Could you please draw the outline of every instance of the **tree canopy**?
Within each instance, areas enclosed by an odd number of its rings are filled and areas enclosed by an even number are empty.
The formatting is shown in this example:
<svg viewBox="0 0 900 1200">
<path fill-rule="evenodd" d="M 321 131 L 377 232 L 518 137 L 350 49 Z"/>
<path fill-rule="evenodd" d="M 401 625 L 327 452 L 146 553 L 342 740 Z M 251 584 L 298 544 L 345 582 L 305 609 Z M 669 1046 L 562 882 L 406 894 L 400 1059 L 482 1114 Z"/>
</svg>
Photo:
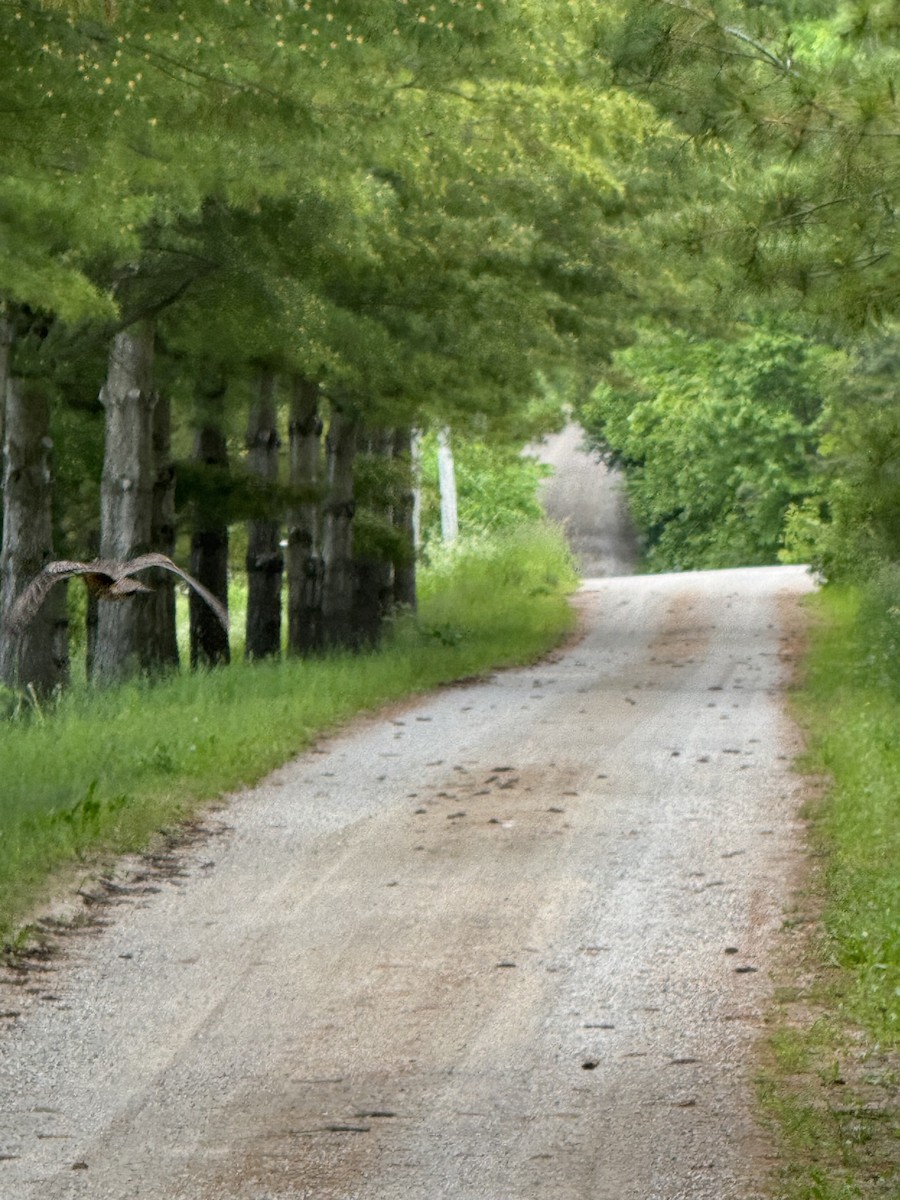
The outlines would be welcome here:
<svg viewBox="0 0 900 1200">
<path fill-rule="evenodd" d="M 857 329 L 898 312 L 897 246 L 898 182 L 895 166 L 900 129 L 895 83 L 900 55 L 896 6 L 863 0 L 833 5 L 816 0 L 768 0 L 762 3 L 655 0 L 609 6 L 598 19 L 599 36 L 607 48 L 615 81 L 647 99 L 689 138 L 694 152 L 672 163 L 683 201 L 658 216 L 672 254 L 714 274 L 722 303 L 739 287 L 815 315 L 829 327 Z"/>
<path fill-rule="evenodd" d="M 835 346 L 851 353 L 860 329 L 896 316 L 896 18 L 890 6 L 862 1 L 832 7 L 815 0 L 674 0 L 536 3 L 532 1 L 197 0 L 189 5 L 115 0 L 30 0 L 0 9 L 6 173 L 0 183 L 0 341 L 12 341 L 9 369 L 49 394 L 66 505 L 82 514 L 98 490 L 83 479 L 99 462 L 97 397 L 115 339 L 140 325 L 155 363 L 147 404 L 159 393 L 173 400 L 179 456 L 187 455 L 188 430 L 216 424 L 232 436 L 232 459 L 249 461 L 236 436 L 250 397 L 274 386 L 275 410 L 255 436 L 277 446 L 292 387 L 308 386 L 347 421 L 347 438 L 374 454 L 373 430 L 454 426 L 475 440 L 525 440 L 558 418 L 562 398 L 583 400 L 606 374 L 587 411 L 599 443 L 631 466 L 633 497 L 659 565 L 702 565 L 718 559 L 726 525 L 731 552 L 757 561 L 775 552 L 785 514 L 808 513 L 816 439 L 840 428 L 833 407 L 806 412 Z M 233 516 L 249 496 L 285 507 L 307 502 L 278 483 L 251 482 L 218 460 L 209 470 L 228 482 Z M 197 510 L 203 463 L 182 477 L 182 505 Z M 64 541 L 87 538 L 88 521 L 61 517 L 54 526 Z M 672 473 L 647 453 L 651 445 L 679 462 Z"/>
</svg>

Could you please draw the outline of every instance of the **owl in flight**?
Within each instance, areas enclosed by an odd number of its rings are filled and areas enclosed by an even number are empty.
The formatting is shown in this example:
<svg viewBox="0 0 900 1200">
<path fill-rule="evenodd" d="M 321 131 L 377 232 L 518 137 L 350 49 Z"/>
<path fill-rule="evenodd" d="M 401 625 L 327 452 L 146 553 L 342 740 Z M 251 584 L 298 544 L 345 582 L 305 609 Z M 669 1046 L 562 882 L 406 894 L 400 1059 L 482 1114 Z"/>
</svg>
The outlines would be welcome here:
<svg viewBox="0 0 900 1200">
<path fill-rule="evenodd" d="M 48 563 L 27 586 L 11 608 L 5 623 L 5 632 L 14 635 L 21 633 L 37 613 L 52 587 L 61 580 L 77 576 L 83 577 L 90 592 L 99 600 L 121 600 L 138 593 L 150 593 L 152 589 L 132 577 L 140 572 L 153 567 L 166 569 L 178 575 L 208 604 L 227 632 L 229 625 L 228 614 L 221 602 L 193 577 L 175 564 L 170 558 L 159 553 L 148 553 L 125 562 L 97 558 L 89 562 L 59 561 Z"/>
</svg>

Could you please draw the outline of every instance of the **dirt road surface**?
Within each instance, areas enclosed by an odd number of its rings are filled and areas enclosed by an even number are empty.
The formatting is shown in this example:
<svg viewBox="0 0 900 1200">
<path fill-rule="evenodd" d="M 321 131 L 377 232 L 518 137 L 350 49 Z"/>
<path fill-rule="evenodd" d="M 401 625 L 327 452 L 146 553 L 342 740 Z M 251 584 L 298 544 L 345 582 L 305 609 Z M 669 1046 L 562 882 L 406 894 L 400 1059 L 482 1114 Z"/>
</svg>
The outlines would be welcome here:
<svg viewBox="0 0 900 1200">
<path fill-rule="evenodd" d="M 619 473 L 611 471 L 584 447 L 584 432 L 578 425 L 570 424 L 560 433 L 547 437 L 541 445 L 530 448 L 530 452 L 555 470 L 553 476 L 543 484 L 542 503 L 548 515 L 563 525 L 581 573 L 584 577 L 604 577 L 628 574 L 634 570 L 639 555 L 636 530 L 625 500 L 623 479 Z"/>
<path fill-rule="evenodd" d="M 209 816 L 210 833 L 165 863 L 122 870 L 114 906 L 90 909 L 109 923 L 63 939 L 61 956 L 0 995 L 0 1195 L 5 1200 L 749 1200 L 761 1194 L 769 1153 L 751 1117 L 754 1046 L 771 983 L 768 971 L 801 849 L 794 733 L 784 714 L 785 624 L 810 581 L 798 567 L 592 581 L 578 598 L 587 630 L 582 642 L 544 665 L 460 687 L 354 725 Z"/>
</svg>

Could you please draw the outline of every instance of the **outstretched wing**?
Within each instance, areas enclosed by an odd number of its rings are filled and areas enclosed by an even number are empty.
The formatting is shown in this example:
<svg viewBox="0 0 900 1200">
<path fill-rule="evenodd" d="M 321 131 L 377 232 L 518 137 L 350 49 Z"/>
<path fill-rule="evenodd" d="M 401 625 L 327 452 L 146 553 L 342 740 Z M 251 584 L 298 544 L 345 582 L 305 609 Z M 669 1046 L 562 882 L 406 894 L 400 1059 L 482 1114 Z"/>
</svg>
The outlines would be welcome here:
<svg viewBox="0 0 900 1200">
<path fill-rule="evenodd" d="M 181 568 L 166 556 L 159 553 L 148 553 L 123 564 L 119 573 L 119 578 L 124 578 L 153 567 L 158 567 L 174 573 L 184 580 L 206 603 L 212 610 L 226 631 L 229 631 L 229 620 L 227 611 L 219 600 L 192 576 Z"/>
<path fill-rule="evenodd" d="M 61 580 L 75 576 L 96 573 L 98 564 L 59 560 L 47 564 L 41 571 L 25 588 L 14 603 L 6 617 L 3 628 L 5 634 L 18 635 L 23 631 L 38 612 L 51 589 Z"/>
</svg>

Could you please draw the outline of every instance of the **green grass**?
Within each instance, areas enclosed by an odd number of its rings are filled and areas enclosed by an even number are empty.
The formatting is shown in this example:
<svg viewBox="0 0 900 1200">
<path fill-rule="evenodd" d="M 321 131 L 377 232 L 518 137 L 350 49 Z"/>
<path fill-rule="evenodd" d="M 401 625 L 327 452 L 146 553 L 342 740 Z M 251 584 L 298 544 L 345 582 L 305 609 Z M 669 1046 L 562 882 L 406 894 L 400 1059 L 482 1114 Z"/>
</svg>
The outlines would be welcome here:
<svg viewBox="0 0 900 1200">
<path fill-rule="evenodd" d="M 25 703 L 18 718 L 0 723 L 0 936 L 9 939 L 34 905 L 50 893 L 56 872 L 146 846 L 155 833 L 189 816 L 202 802 L 252 782 L 309 745 L 315 736 L 354 714 L 455 679 L 533 660 L 556 644 L 572 625 L 566 595 L 577 582 L 561 538 L 552 528 L 536 527 L 461 548 L 422 572 L 420 616 L 399 621 L 381 652 L 361 655 L 336 655 L 315 661 L 270 662 L 192 674 L 188 672 L 154 683 L 140 681 L 99 693 L 76 686 L 48 713 Z"/>
<path fill-rule="evenodd" d="M 864 589 L 828 588 L 812 601 L 814 616 L 806 675 L 797 698 L 797 711 L 808 732 L 809 750 L 802 767 L 826 780 L 822 796 L 810 802 L 814 870 L 804 902 L 821 912 L 814 934 L 795 939 L 792 969 L 798 981 L 776 1005 L 760 1097 L 781 1138 L 783 1168 L 778 1184 L 778 1200 L 897 1200 L 900 1192 L 900 834 L 900 617 L 896 604 L 898 578 L 880 579 Z"/>
<path fill-rule="evenodd" d="M 898 610 L 879 604 L 877 594 L 830 590 L 820 599 L 823 620 L 814 638 L 802 709 L 812 733 L 809 765 L 834 781 L 815 818 L 818 838 L 828 860 L 825 876 L 827 899 L 824 918 L 828 949 L 841 969 L 845 983 L 843 1006 L 879 1043 L 896 1048 L 900 1043 L 900 623 Z"/>
</svg>

